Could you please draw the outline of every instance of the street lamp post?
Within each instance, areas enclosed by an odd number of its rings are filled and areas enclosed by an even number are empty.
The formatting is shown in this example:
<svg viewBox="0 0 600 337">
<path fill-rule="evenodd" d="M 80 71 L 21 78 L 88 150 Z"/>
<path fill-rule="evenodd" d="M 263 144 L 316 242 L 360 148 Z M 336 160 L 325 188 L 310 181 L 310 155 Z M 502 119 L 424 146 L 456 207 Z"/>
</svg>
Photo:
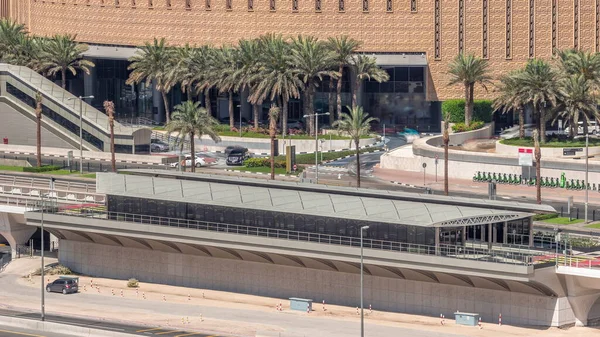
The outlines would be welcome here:
<svg viewBox="0 0 600 337">
<path fill-rule="evenodd" d="M 361 310 L 360 312 L 361 316 L 360 320 L 361 328 L 361 337 L 364 337 L 364 308 L 363 287 L 364 283 L 363 258 L 363 232 L 369 228 L 369 226 L 362 226 L 360 229 L 360 302 Z"/>
<path fill-rule="evenodd" d="M 588 148 L 589 142 L 589 136 L 586 132 L 586 145 L 585 150 L 586 148 L 585 159 L 585 187 L 584 185 L 585 191 L 585 203 L 584 207 L 585 217 L 585 222 L 587 225 L 588 221 L 588 196 L 589 192 L 588 185 L 589 187 L 588 176 L 588 165 L 589 151 L 588 153 L 589 147 Z"/>
<path fill-rule="evenodd" d="M 82 144 L 82 121 L 83 101 L 85 99 L 92 99 L 95 97 L 92 95 L 88 96 L 81 96 L 68 98 L 68 100 L 73 100 L 77 97 L 80 101 L 79 118 L 79 129 L 80 142 L 79 146 L 80 152 L 80 174 L 83 174 L 83 165 Z"/>
<path fill-rule="evenodd" d="M 314 124 L 315 130 L 315 164 L 316 178 L 316 182 L 318 185 L 318 150 L 319 146 L 318 139 L 318 117 L 321 116 L 325 115 L 327 116 L 331 114 L 328 112 L 324 113 L 319 113 L 307 114 L 302 117 L 307 118 L 314 116 L 315 120 L 315 126 Z"/>
<path fill-rule="evenodd" d="M 45 204 L 44 195 L 40 193 L 41 203 L 41 218 L 40 222 L 41 226 L 41 232 L 40 236 L 41 240 L 41 321 L 45 321 L 45 293 L 44 276 L 45 278 L 44 269 L 44 212 Z"/>
</svg>

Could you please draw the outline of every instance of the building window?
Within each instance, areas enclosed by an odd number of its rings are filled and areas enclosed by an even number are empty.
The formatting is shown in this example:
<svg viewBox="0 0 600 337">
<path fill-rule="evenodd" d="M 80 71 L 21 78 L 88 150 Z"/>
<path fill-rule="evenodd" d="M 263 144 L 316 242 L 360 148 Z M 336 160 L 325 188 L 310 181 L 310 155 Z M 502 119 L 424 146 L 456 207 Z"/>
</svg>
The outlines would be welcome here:
<svg viewBox="0 0 600 337">
<path fill-rule="evenodd" d="M 441 0 L 435 0 L 434 9 L 434 57 L 437 61 L 441 59 Z"/>
<path fill-rule="evenodd" d="M 276 9 L 276 5 L 275 0 L 270 0 L 270 11 L 275 11 Z"/>
<path fill-rule="evenodd" d="M 191 8 L 191 0 L 186 0 L 185 2 L 186 10 L 190 10 Z"/>
<path fill-rule="evenodd" d="M 119 0 L 115 0 L 115 3 L 114 3 L 116 7 L 119 7 L 120 5 L 120 1 Z"/>
<path fill-rule="evenodd" d="M 488 9 L 488 0 L 483 0 L 482 5 L 482 57 L 485 59 L 489 58 L 488 57 Z"/>
<path fill-rule="evenodd" d="M 132 7 L 136 7 L 136 0 L 131 0 L 131 5 Z"/>
<path fill-rule="evenodd" d="M 506 33 L 505 40 L 506 43 L 505 48 L 505 56 L 508 60 L 512 58 L 512 0 L 506 0 L 506 30 L 505 35 Z"/>
<path fill-rule="evenodd" d="M 153 0 L 148 0 L 148 6 L 149 8 L 153 8 Z"/>
<path fill-rule="evenodd" d="M 340 12 L 344 12 L 345 10 L 345 5 L 344 0 L 339 0 L 338 7 L 339 5 L 339 10 Z"/>
<path fill-rule="evenodd" d="M 368 12 L 369 10 L 369 0 L 362 0 L 362 4 L 363 12 Z"/>
<path fill-rule="evenodd" d="M 166 7 L 169 9 L 172 7 L 171 0 L 166 0 Z"/>
<path fill-rule="evenodd" d="M 315 0 L 315 11 L 320 12 L 321 10 L 321 0 Z"/>
<path fill-rule="evenodd" d="M 232 0 L 226 0 L 226 10 L 232 10 Z"/>
<path fill-rule="evenodd" d="M 386 11 L 389 12 L 393 12 L 393 0 L 387 0 L 386 3 Z"/>
<path fill-rule="evenodd" d="M 463 53 L 464 47 L 464 0 L 459 0 L 458 3 L 458 51 L 459 53 Z"/>
<path fill-rule="evenodd" d="M 253 0 L 248 0 L 248 11 L 253 11 Z"/>
<path fill-rule="evenodd" d="M 574 28 L 574 33 L 573 38 L 574 36 L 573 43 L 574 49 L 578 49 L 579 47 L 579 0 L 574 0 L 574 22 L 573 20 Z"/>
<path fill-rule="evenodd" d="M 292 0 L 292 10 L 293 12 L 297 12 L 298 10 L 298 0 Z"/>
<path fill-rule="evenodd" d="M 411 0 L 411 12 L 417 12 L 417 0 Z"/>
<path fill-rule="evenodd" d="M 529 58 L 534 58 L 535 56 L 535 0 L 529 0 Z"/>
<path fill-rule="evenodd" d="M 551 38 L 552 46 L 552 54 L 555 54 L 557 49 L 557 28 L 558 30 L 557 21 L 557 4 L 558 0 L 552 0 L 552 34 Z"/>
<path fill-rule="evenodd" d="M 205 9 L 207 10 L 211 10 L 211 0 L 205 0 Z"/>
</svg>

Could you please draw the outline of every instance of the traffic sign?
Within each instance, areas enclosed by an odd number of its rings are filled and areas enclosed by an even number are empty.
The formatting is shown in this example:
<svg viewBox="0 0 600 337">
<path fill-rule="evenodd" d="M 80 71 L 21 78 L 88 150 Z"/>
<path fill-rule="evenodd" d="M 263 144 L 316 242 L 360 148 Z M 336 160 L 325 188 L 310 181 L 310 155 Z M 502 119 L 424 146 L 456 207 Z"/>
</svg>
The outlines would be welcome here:
<svg viewBox="0 0 600 337">
<path fill-rule="evenodd" d="M 533 151 L 532 149 L 524 148 L 520 148 L 518 149 L 519 153 L 519 165 L 522 166 L 533 166 Z"/>
<path fill-rule="evenodd" d="M 427 166 L 426 162 L 425 164 L 424 162 L 422 165 L 423 168 L 426 168 Z"/>
</svg>

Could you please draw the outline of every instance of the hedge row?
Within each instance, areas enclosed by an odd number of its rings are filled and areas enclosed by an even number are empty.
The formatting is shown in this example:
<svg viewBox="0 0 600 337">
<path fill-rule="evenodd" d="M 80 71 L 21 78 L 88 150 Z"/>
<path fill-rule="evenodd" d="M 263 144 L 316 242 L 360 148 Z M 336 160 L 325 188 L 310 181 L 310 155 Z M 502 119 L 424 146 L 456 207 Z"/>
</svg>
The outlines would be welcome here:
<svg viewBox="0 0 600 337">
<path fill-rule="evenodd" d="M 453 125 L 452 126 L 452 130 L 455 132 L 463 132 L 477 130 L 481 128 L 485 125 L 484 122 L 480 121 L 472 121 L 470 125 L 466 126 L 464 122 L 457 123 Z"/>
<path fill-rule="evenodd" d="M 249 168 L 252 167 L 271 167 L 270 160 L 270 158 L 250 158 L 244 161 L 244 165 Z M 285 160 L 276 159 L 275 162 L 275 168 L 286 168 L 286 164 Z"/>
<path fill-rule="evenodd" d="M 444 115 L 449 114 L 450 116 L 450 123 L 464 123 L 465 117 L 464 118 L 465 103 L 465 99 L 454 99 L 442 102 L 442 111 Z M 493 108 L 492 105 L 494 103 L 490 100 L 475 100 L 473 112 L 472 121 L 481 121 L 485 123 L 488 123 L 492 121 Z"/>
<path fill-rule="evenodd" d="M 54 165 L 44 165 L 46 166 L 36 167 L 23 167 L 23 172 L 29 172 L 38 173 L 43 172 L 54 171 L 62 169 L 62 167 Z"/>
</svg>

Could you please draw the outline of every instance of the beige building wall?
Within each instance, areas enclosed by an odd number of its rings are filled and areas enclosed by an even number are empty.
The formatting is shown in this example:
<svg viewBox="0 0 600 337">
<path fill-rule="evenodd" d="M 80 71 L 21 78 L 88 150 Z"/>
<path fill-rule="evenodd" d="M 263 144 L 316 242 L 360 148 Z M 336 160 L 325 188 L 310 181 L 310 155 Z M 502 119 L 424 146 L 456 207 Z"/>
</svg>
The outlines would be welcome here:
<svg viewBox="0 0 600 337">
<path fill-rule="evenodd" d="M 32 33 L 43 35 L 62 33 L 77 34 L 77 39 L 83 42 L 122 45 L 139 45 L 156 37 L 166 37 L 171 44 L 234 44 L 241 38 L 252 38 L 272 32 L 290 36 L 309 34 L 324 39 L 331 36 L 346 34 L 364 42 L 362 50 L 369 52 L 426 52 L 430 66 L 430 79 L 428 83 L 428 100 L 441 100 L 464 96 L 461 86 L 448 86 L 447 65 L 459 51 L 459 22 L 463 22 L 463 51 L 483 56 L 484 27 L 487 27 L 487 45 L 492 75 L 497 77 L 524 64 L 531 56 L 548 59 L 552 58 L 552 5 L 556 3 L 556 46 L 562 49 L 575 47 L 575 32 L 578 32 L 577 47 L 592 51 L 597 49 L 597 0 L 578 0 L 579 9 L 575 12 L 575 1 L 548 0 L 392 0 L 392 11 L 387 11 L 387 0 L 369 0 L 369 12 L 363 12 L 362 0 L 350 1 L 344 0 L 345 11 L 339 11 L 339 0 L 321 0 L 321 11 L 315 11 L 315 0 L 298 0 L 298 11 L 292 11 L 293 0 L 252 0 L 254 9 L 248 10 L 248 0 L 233 0 L 231 9 L 226 8 L 227 0 L 0 0 L 0 15 L 9 16 L 27 25 Z M 440 57 L 435 59 L 435 3 L 441 6 Z M 530 10 L 534 10 L 533 55 L 529 53 L 530 21 Z M 492 98 L 495 94 L 492 86 L 487 92 L 479 88 L 476 96 Z M 507 22 L 510 22 L 510 54 L 507 58 Z M 487 24 L 484 25 L 483 14 L 487 5 Z M 275 1 L 275 11 L 270 11 L 270 1 Z M 417 11 L 411 11 L 412 1 L 416 3 Z M 210 10 L 205 6 L 210 1 Z"/>
</svg>

